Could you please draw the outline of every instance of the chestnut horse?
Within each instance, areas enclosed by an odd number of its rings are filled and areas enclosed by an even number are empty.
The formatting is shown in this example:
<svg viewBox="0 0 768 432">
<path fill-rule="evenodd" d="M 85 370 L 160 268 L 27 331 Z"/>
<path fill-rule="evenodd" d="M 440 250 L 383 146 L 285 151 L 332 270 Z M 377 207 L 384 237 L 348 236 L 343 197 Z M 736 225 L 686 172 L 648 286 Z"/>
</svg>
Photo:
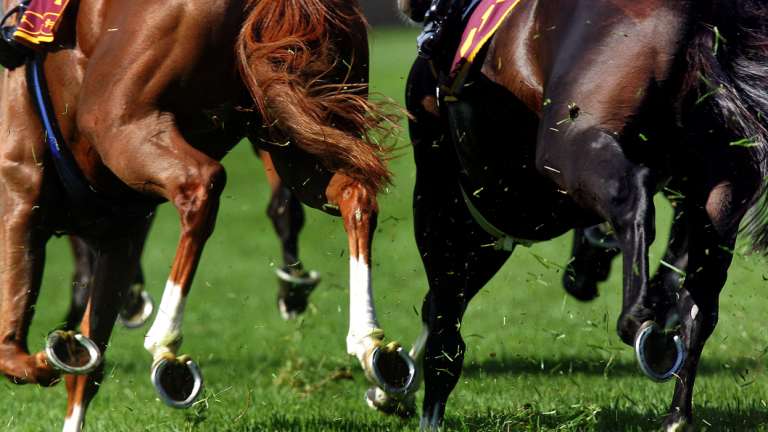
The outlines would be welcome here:
<svg viewBox="0 0 768 432">
<path fill-rule="evenodd" d="M 16 383 L 54 384 L 65 371 L 68 397 L 65 431 L 81 430 L 87 409 L 103 377 L 101 358 L 126 291 L 134 279 L 152 211 L 159 202 L 167 200 L 179 211 L 181 236 L 154 323 L 144 341 L 153 358 L 152 379 L 162 399 L 171 406 L 188 407 L 200 392 L 202 378 L 193 360 L 179 354 L 184 307 L 205 242 L 213 230 L 226 171 L 218 161 L 244 137 L 259 145 L 282 179 L 303 203 L 342 216 L 350 247 L 350 325 L 346 344 L 374 384 L 398 391 L 413 383 L 413 365 L 395 342 L 384 346 L 373 306 L 370 269 L 371 245 L 377 217 L 376 193 L 391 178 L 382 158 L 385 151 L 368 136 L 388 117 L 367 100 L 368 52 L 365 21 L 355 0 L 239 0 L 168 2 L 112 2 L 96 0 L 71 4 L 71 19 L 60 28 L 60 48 L 16 70 L 2 72 L 0 121 L 5 132 L 0 159 L 2 230 L 0 297 L 0 371 Z M 62 232 L 78 235 L 95 251 L 94 273 L 80 334 L 52 333 L 45 351 L 29 355 L 27 335 L 40 285 L 46 243 L 52 234 Z M 57 175 L 56 152 L 70 152 L 82 180 L 88 182 L 89 195 L 74 194 L 64 175 Z M 45 76 L 51 99 L 39 109 L 51 112 L 61 130 L 51 134 L 37 115 L 27 84 L 38 90 Z"/>
<path fill-rule="evenodd" d="M 719 294 L 725 283 L 741 221 L 758 251 L 768 248 L 764 179 L 768 173 L 768 131 L 763 123 L 768 113 L 768 51 L 768 6 L 758 0 L 575 0 L 567 2 L 523 0 L 493 36 L 482 60 L 478 60 L 463 87 L 435 91 L 450 69 L 452 53 L 431 64 L 417 59 L 408 81 L 407 104 L 414 118 L 410 126 L 417 168 L 414 197 L 416 238 L 430 283 L 422 314 L 428 332 L 423 365 L 425 388 L 421 426 L 435 429 L 441 425 L 449 396 L 461 374 L 465 345 L 460 333 L 462 317 L 471 299 L 507 260 L 516 244 L 548 240 L 571 229 L 609 222 L 624 257 L 623 304 L 617 327 L 621 340 L 634 348 L 642 370 L 656 380 L 677 377 L 670 410 L 663 424 L 667 430 L 680 430 L 691 423 L 693 388 L 702 348 L 717 324 Z M 689 270 L 679 290 L 669 292 L 649 280 L 648 249 L 655 235 L 653 196 L 671 176 L 680 179 L 680 203 L 686 214 L 679 226 Z M 424 0 L 400 0 L 415 20 L 426 7 Z"/>
<path fill-rule="evenodd" d="M 280 179 L 271 163 L 265 163 L 266 177 L 271 189 L 271 196 L 267 209 L 267 213 L 280 240 L 283 266 L 275 270 L 278 281 L 278 290 L 277 303 L 280 314 L 286 320 L 294 319 L 306 310 L 309 296 L 320 281 L 319 272 L 304 269 L 303 264 L 298 255 L 298 237 L 304 223 L 304 211 L 300 202 L 291 191 Z M 75 236 L 69 236 L 75 263 L 75 270 L 72 280 L 72 296 L 70 306 L 62 327 L 71 330 L 75 329 L 82 319 L 87 304 L 90 282 L 94 274 L 95 255 L 86 242 Z M 126 328 L 133 329 L 143 326 L 153 313 L 155 304 L 150 294 L 144 289 L 145 283 L 143 271 L 139 265 L 133 283 L 123 299 L 123 305 L 117 318 Z"/>
</svg>

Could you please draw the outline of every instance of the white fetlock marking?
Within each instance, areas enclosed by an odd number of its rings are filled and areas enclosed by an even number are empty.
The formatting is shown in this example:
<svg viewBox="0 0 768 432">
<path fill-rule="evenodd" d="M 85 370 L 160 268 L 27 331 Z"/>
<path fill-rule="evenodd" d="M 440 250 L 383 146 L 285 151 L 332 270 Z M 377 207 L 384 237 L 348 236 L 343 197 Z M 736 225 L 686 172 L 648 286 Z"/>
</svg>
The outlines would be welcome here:
<svg viewBox="0 0 768 432">
<path fill-rule="evenodd" d="M 84 421 L 84 410 L 80 404 L 75 404 L 70 415 L 71 416 L 66 417 L 63 428 L 63 432 L 81 432 Z"/>
<path fill-rule="evenodd" d="M 357 357 L 360 362 L 364 362 L 367 351 L 374 347 L 377 341 L 370 337 L 372 333 L 379 328 L 375 313 L 372 290 L 370 270 L 368 265 L 354 257 L 350 257 L 350 306 L 349 329 L 346 341 L 348 353 Z"/>
<path fill-rule="evenodd" d="M 429 335 L 429 330 L 427 326 L 423 325 L 422 331 L 417 338 L 409 353 L 410 357 L 415 360 L 418 364 L 423 356 L 427 339 Z"/>
<path fill-rule="evenodd" d="M 684 431 L 687 426 L 687 422 L 683 420 L 674 423 L 670 425 L 666 428 L 666 432 L 680 432 Z"/>
<path fill-rule="evenodd" d="M 144 347 L 153 355 L 154 360 L 166 353 L 172 352 L 177 347 L 171 346 L 177 343 L 181 333 L 181 327 L 186 299 L 182 292 L 182 288 L 177 284 L 170 280 L 168 280 L 163 293 L 162 299 L 152 326 L 145 338 Z"/>
<path fill-rule="evenodd" d="M 690 314 L 692 320 L 695 320 L 699 312 L 699 309 L 697 305 L 695 304 L 694 304 L 691 309 Z"/>
<path fill-rule="evenodd" d="M 284 320 L 291 320 L 295 318 L 296 314 L 293 312 L 289 312 L 287 306 L 282 298 L 278 300 L 278 305 L 281 316 Z"/>
</svg>

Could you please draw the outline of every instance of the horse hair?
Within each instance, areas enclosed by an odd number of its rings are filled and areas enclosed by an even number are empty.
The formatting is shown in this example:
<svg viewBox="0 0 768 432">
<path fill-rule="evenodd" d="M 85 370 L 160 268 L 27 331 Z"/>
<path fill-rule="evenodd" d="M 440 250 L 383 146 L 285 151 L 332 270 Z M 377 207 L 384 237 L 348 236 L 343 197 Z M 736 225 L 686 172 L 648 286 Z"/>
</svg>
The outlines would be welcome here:
<svg viewBox="0 0 768 432">
<path fill-rule="evenodd" d="M 755 167 L 760 174 L 762 183 L 757 193 L 752 199 L 750 211 L 742 230 L 750 236 L 754 250 L 764 254 L 768 253 L 768 205 L 766 181 L 768 177 L 768 60 L 768 4 L 761 0 L 715 0 L 710 3 L 697 5 L 710 9 L 701 14 L 688 54 L 689 68 L 688 89 L 697 88 L 700 95 L 711 93 L 707 101 L 717 120 L 726 126 L 735 138 L 747 140 Z"/>
<path fill-rule="evenodd" d="M 367 67 L 367 64 L 338 64 L 346 53 L 338 52 L 339 45 L 366 35 L 352 34 L 357 28 L 367 29 L 367 24 L 356 1 L 344 0 L 248 0 L 247 5 L 247 16 L 237 41 L 236 48 L 240 73 L 266 125 L 273 125 L 292 142 L 304 151 L 318 158 L 328 170 L 341 171 L 377 191 L 392 179 L 383 159 L 389 150 L 376 143 L 370 133 L 375 130 L 384 131 L 385 126 L 394 125 L 392 115 L 385 114 L 382 105 L 368 100 L 368 83 L 339 82 L 333 71 L 341 66 L 346 73 L 354 67 Z"/>
</svg>

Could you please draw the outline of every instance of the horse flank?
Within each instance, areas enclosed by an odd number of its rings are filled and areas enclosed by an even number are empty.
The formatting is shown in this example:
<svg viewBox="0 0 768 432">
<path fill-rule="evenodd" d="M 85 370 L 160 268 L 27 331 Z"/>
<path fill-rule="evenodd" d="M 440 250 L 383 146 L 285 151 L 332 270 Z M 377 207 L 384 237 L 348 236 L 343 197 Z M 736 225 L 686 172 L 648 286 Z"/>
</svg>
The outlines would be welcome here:
<svg viewBox="0 0 768 432">
<path fill-rule="evenodd" d="M 768 177 L 768 95 L 768 5 L 759 0 L 728 0 L 715 2 L 702 7 L 712 9 L 702 12 L 688 52 L 689 71 L 688 76 L 688 88 L 698 91 L 719 121 L 727 127 L 736 139 L 741 139 L 749 147 L 755 166 L 761 175 L 763 184 L 752 200 L 752 208 L 742 229 L 751 237 L 753 249 L 768 254 L 768 189 L 765 182 Z"/>
<path fill-rule="evenodd" d="M 392 125 L 392 116 L 385 114 L 382 106 L 367 99 L 368 83 L 322 82 L 338 66 L 348 70 L 354 66 L 338 64 L 337 40 L 332 39 L 335 35 L 348 34 L 356 28 L 367 29 L 367 24 L 356 2 L 345 0 L 248 0 L 246 9 L 247 15 L 236 44 L 236 52 L 241 76 L 249 90 L 258 110 L 266 124 L 274 124 L 282 134 L 304 151 L 318 158 L 328 170 L 341 171 L 377 191 L 391 180 L 391 175 L 383 160 L 388 151 L 372 139 L 371 132 Z M 350 35 L 354 39 L 366 35 Z"/>
</svg>

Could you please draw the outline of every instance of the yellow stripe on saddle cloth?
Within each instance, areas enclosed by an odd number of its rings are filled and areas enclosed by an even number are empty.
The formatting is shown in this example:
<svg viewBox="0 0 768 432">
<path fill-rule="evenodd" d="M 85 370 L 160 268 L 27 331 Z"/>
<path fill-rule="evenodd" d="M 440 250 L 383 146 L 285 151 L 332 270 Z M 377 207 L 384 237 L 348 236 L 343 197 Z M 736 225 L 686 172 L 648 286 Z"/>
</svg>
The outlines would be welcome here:
<svg viewBox="0 0 768 432">
<path fill-rule="evenodd" d="M 474 9 L 466 24 L 459 47 L 452 63 L 451 74 L 454 78 L 451 90 L 458 90 L 457 86 L 462 86 L 470 68 L 476 57 L 514 9 L 520 4 L 522 0 L 482 0 Z"/>
<path fill-rule="evenodd" d="M 32 0 L 20 18 L 17 24 L 17 28 L 13 35 L 15 40 L 25 44 L 34 46 L 46 43 L 54 42 L 55 32 L 59 25 L 62 16 L 70 0 Z"/>
</svg>

